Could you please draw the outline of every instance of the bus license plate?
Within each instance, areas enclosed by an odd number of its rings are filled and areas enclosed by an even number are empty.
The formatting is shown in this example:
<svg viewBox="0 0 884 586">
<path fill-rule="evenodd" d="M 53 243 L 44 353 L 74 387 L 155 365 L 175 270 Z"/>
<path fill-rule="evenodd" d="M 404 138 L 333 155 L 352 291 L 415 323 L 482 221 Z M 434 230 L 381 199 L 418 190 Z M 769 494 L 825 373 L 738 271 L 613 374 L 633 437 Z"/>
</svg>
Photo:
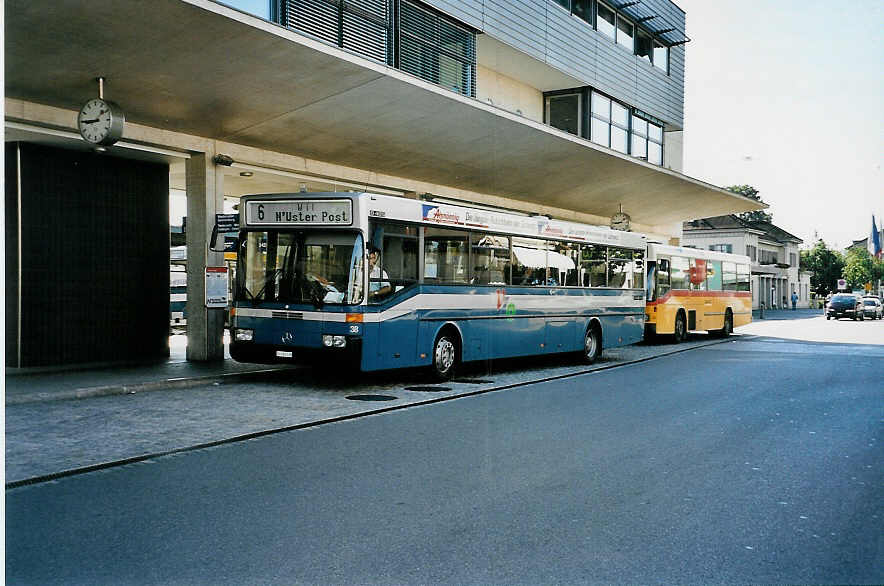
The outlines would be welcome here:
<svg viewBox="0 0 884 586">
<path fill-rule="evenodd" d="M 292 358 L 293 356 L 293 352 L 291 351 L 283 351 L 279 350 L 277 351 L 276 352 L 276 357 L 283 358 Z"/>
</svg>

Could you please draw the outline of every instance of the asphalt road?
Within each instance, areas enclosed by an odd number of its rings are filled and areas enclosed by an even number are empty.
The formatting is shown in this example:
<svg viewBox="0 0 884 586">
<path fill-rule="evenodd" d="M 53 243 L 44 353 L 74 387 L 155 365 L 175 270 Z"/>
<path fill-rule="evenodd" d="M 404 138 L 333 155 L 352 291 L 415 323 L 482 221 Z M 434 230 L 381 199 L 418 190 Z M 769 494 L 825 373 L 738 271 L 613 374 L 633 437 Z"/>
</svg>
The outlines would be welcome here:
<svg viewBox="0 0 884 586">
<path fill-rule="evenodd" d="M 884 427 L 884 346 L 823 344 L 779 339 L 757 339 L 728 342 L 621 368 L 263 437 L 7 491 L 7 580 L 10 584 L 97 583 L 353 584 L 754 583 L 884 583 L 882 431 Z"/>
</svg>

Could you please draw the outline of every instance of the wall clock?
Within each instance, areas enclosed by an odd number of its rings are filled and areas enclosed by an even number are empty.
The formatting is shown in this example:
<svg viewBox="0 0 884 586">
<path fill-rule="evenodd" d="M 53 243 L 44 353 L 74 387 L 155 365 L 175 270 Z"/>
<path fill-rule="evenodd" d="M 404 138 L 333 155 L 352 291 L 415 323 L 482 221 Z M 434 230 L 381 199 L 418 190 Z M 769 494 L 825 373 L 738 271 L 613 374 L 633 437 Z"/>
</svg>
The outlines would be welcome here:
<svg viewBox="0 0 884 586">
<path fill-rule="evenodd" d="M 100 98 L 93 98 L 86 102 L 79 111 L 77 122 L 80 134 L 86 141 L 95 145 L 107 146 L 115 143 L 122 137 L 125 118 L 122 110 L 116 103 Z"/>
</svg>

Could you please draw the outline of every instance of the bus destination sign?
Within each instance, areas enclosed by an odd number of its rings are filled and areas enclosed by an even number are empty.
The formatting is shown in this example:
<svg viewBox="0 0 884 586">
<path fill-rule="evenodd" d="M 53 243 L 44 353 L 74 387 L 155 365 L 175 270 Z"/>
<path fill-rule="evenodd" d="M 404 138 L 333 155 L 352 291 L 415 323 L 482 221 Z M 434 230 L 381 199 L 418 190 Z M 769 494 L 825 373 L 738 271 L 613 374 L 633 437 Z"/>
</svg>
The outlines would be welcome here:
<svg viewBox="0 0 884 586">
<path fill-rule="evenodd" d="M 317 225 L 335 225 L 350 226 L 353 222 L 351 200 L 266 200 L 264 201 L 249 201 L 246 211 L 246 224 L 253 225 L 292 226 Z"/>
</svg>

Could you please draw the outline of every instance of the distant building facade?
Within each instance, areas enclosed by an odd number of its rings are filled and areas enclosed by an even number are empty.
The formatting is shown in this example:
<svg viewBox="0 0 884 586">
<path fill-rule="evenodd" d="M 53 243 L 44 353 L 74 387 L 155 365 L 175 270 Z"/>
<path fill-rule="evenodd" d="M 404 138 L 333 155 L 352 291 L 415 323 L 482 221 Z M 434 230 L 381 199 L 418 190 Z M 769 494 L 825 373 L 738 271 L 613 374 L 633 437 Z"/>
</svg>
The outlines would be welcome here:
<svg viewBox="0 0 884 586">
<path fill-rule="evenodd" d="M 798 296 L 798 307 L 810 307 L 810 273 L 799 271 L 799 246 L 804 241 L 769 222 L 748 222 L 732 214 L 684 222 L 682 245 L 749 256 L 751 261 L 753 308 L 758 309 L 763 302 L 765 308 L 776 308 L 791 307 L 791 296 L 794 291 Z"/>
</svg>

